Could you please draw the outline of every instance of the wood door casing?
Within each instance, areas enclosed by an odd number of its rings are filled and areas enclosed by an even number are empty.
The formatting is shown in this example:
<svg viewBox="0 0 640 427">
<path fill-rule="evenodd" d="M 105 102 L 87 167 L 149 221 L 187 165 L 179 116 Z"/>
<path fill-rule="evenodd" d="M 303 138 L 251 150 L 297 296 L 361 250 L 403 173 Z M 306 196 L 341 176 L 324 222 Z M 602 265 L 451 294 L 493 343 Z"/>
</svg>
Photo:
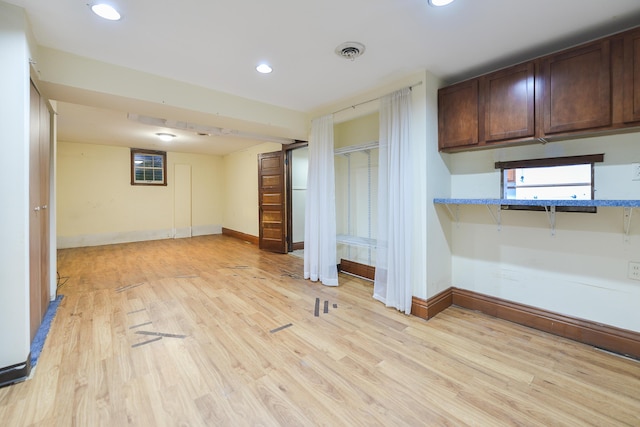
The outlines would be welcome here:
<svg viewBox="0 0 640 427">
<path fill-rule="evenodd" d="M 286 243 L 288 252 L 304 249 L 304 235 L 302 241 L 294 241 L 295 235 L 293 227 L 294 223 L 294 211 L 297 205 L 294 201 L 294 197 L 293 193 L 294 189 L 293 178 L 293 173 L 295 165 L 294 158 L 294 152 L 299 149 L 303 148 L 308 150 L 308 142 L 304 141 L 297 141 L 297 142 L 284 146 L 282 151 L 285 151 L 285 169 L 286 201 L 285 205 L 286 209 L 286 218 L 287 226 L 286 231 L 287 241 Z"/>
<path fill-rule="evenodd" d="M 263 153 L 258 155 L 258 186 L 259 208 L 259 248 L 273 252 L 287 253 L 286 242 L 286 218 L 285 199 L 284 152 L 279 152 Z"/>
</svg>

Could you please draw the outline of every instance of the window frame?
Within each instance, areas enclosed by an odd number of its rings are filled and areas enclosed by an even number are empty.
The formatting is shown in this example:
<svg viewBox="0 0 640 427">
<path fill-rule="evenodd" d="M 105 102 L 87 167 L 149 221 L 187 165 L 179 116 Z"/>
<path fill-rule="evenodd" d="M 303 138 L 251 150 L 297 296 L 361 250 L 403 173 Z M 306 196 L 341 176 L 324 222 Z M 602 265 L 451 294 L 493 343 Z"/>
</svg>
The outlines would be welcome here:
<svg viewBox="0 0 640 427">
<path fill-rule="evenodd" d="M 151 150 L 145 149 L 131 148 L 130 151 L 130 182 L 132 186 L 167 186 L 167 168 L 166 153 L 165 151 Z M 135 157 L 137 154 L 148 155 L 156 155 L 162 157 L 162 167 L 163 181 L 152 182 L 152 181 L 139 182 L 135 180 Z"/>
<path fill-rule="evenodd" d="M 505 170 L 520 168 L 524 168 L 566 166 L 586 164 L 591 164 L 591 200 L 594 200 L 595 179 L 594 168 L 594 163 L 599 163 L 604 161 L 604 154 L 594 154 L 592 155 L 572 156 L 534 159 L 499 162 L 495 162 L 495 168 L 500 170 L 500 183 L 501 198 L 504 198 L 504 194 L 505 182 L 504 183 Z M 557 206 L 555 211 L 562 212 L 577 212 L 596 213 L 598 209 L 594 206 Z M 546 206 L 517 205 L 503 204 L 500 209 L 507 210 L 527 210 L 538 211 L 545 210 Z"/>
</svg>

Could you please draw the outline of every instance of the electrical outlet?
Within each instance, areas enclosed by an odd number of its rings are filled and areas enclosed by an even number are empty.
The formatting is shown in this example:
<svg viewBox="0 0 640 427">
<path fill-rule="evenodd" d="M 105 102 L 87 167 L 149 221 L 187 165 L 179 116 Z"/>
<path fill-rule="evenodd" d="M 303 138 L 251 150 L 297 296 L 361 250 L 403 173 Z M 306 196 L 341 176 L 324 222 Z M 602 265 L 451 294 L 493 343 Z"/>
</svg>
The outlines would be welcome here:
<svg viewBox="0 0 640 427">
<path fill-rule="evenodd" d="M 632 262 L 630 261 L 628 265 L 628 277 L 629 279 L 640 280 L 640 262 Z"/>
<path fill-rule="evenodd" d="M 633 163 L 632 166 L 632 180 L 635 181 L 640 181 L 640 163 Z"/>
</svg>

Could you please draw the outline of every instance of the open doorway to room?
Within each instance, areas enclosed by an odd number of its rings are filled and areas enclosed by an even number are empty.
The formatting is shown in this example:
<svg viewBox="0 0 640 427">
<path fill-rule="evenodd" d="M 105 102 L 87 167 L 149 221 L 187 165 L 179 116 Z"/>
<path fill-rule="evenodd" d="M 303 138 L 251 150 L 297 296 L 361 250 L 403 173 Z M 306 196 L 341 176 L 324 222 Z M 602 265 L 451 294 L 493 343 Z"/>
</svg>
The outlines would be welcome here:
<svg viewBox="0 0 640 427">
<path fill-rule="evenodd" d="M 283 146 L 282 151 L 258 154 L 259 247 L 272 252 L 285 253 L 297 250 L 302 250 L 304 246 L 304 224 L 308 159 L 308 151 L 307 142 L 298 142 Z"/>
<path fill-rule="evenodd" d="M 307 183 L 308 159 L 308 142 L 301 142 L 284 147 L 286 154 L 286 166 L 287 208 L 287 242 L 288 252 L 293 252 L 300 253 L 304 248 L 305 220 L 305 214 Z"/>
</svg>

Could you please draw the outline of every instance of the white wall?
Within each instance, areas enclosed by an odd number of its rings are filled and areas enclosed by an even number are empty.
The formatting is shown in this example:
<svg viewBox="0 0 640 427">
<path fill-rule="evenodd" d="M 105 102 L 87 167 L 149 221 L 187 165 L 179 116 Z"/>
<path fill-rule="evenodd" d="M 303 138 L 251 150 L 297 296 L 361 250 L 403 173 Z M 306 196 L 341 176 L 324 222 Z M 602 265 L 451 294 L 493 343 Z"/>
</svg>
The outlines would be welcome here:
<svg viewBox="0 0 640 427">
<path fill-rule="evenodd" d="M 422 102 L 414 106 L 414 132 L 424 135 L 425 146 L 416 146 L 416 159 L 425 158 L 424 163 L 415 167 L 414 171 L 417 188 L 414 190 L 419 194 L 423 194 L 427 196 L 416 203 L 416 232 L 425 235 L 424 248 L 417 248 L 414 253 L 426 254 L 426 263 L 421 259 L 414 258 L 415 263 L 423 263 L 426 267 L 425 275 L 426 289 L 422 292 L 418 289 L 413 295 L 424 299 L 429 298 L 450 287 L 452 266 L 451 261 L 451 248 L 449 242 L 449 227 L 442 227 L 442 223 L 447 223 L 447 218 L 442 216 L 431 201 L 435 198 L 449 196 L 451 189 L 451 181 L 448 167 L 449 155 L 438 152 L 438 124 L 437 91 L 441 83 L 437 78 L 427 71 L 423 78 L 424 84 L 413 89 L 415 98 L 422 98 Z"/>
<path fill-rule="evenodd" d="M 640 282 L 627 278 L 628 261 L 640 262 L 640 215 L 632 222 L 628 240 L 623 233 L 623 208 L 598 208 L 598 214 L 576 213 L 556 213 L 556 236 L 551 235 L 550 226 L 545 212 L 501 211 L 502 230 L 498 231 L 497 226 L 484 206 L 460 206 L 460 223 L 450 223 L 447 214 L 441 211 L 442 227 L 451 229 L 452 263 L 452 285 L 458 287 L 576 317 L 640 332 Z M 595 193 L 597 199 L 640 199 L 640 181 L 631 181 L 631 163 L 640 161 L 640 133 L 596 137 L 577 140 L 454 154 L 450 155 L 451 167 L 451 198 L 498 198 L 500 193 L 500 177 L 494 166 L 494 161 L 604 153 L 604 162 L 595 165 Z"/>
<path fill-rule="evenodd" d="M 29 50 L 27 39 L 28 28 L 23 10 L 0 2 L 0 78 L 0 125 L 3 151 L 0 157 L 0 199 L 3 203 L 0 213 L 0 326 L 0 368 L 25 362 L 30 351 L 29 306 L 29 232 L 28 227 L 29 199 Z"/>
</svg>

